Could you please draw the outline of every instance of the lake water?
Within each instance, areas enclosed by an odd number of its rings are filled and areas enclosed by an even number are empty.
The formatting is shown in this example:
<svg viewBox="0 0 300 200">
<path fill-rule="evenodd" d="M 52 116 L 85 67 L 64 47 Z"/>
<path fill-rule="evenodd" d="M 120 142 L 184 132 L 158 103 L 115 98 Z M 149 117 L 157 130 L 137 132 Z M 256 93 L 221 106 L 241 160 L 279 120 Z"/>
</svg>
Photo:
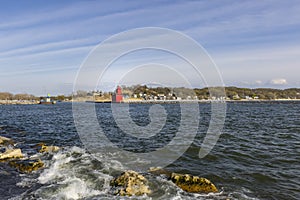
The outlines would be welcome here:
<svg viewBox="0 0 300 200">
<path fill-rule="evenodd" d="M 172 183 L 163 177 L 151 175 L 144 171 L 141 172 L 150 180 L 153 193 L 149 196 L 138 197 L 137 199 L 253 199 L 300 199 L 300 103 L 294 102 L 267 102 L 263 103 L 228 103 L 226 119 L 222 135 L 209 155 L 201 159 L 198 156 L 200 146 L 207 130 L 210 118 L 210 104 L 199 104 L 200 116 L 200 125 L 194 141 L 188 150 L 178 159 L 166 167 L 171 171 L 190 174 L 208 178 L 219 188 L 220 192 L 212 195 L 196 194 L 189 194 L 179 189 Z M 108 153 L 95 157 L 88 152 L 85 146 L 81 141 L 74 124 L 71 103 L 59 103 L 55 105 L 0 105 L 0 135 L 14 139 L 25 154 L 29 156 L 37 155 L 34 147 L 37 143 L 44 142 L 49 145 L 56 145 L 64 148 L 60 152 L 42 155 L 42 159 L 45 163 L 46 168 L 30 174 L 22 174 L 11 168 L 5 163 L 0 163 L 0 199 L 131 199 L 127 197 L 116 197 L 111 194 L 109 183 L 114 176 L 126 169 L 123 163 L 113 159 L 113 156 Z M 167 137 L 157 136 L 155 142 L 148 140 L 133 141 L 129 138 L 126 142 L 122 141 L 122 136 L 110 116 L 110 104 L 96 104 L 96 108 L 98 119 L 104 122 L 99 124 L 111 137 L 119 147 L 136 153 L 151 151 L 169 143 L 176 133 L 180 111 L 177 104 L 167 104 L 163 105 L 167 111 L 167 124 L 160 133 Z M 147 104 L 132 104 L 130 108 L 130 114 L 134 122 L 140 126 L 144 126 L 150 123 L 148 112 L 151 105 Z M 189 132 L 189 128 L 185 127 L 184 131 Z"/>
</svg>

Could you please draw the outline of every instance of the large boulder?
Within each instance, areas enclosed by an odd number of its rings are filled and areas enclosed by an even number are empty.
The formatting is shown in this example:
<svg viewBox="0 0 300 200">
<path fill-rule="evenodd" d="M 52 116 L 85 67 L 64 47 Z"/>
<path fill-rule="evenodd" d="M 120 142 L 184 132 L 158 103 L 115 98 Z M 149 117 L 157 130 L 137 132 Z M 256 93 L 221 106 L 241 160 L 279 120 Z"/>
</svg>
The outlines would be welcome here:
<svg viewBox="0 0 300 200">
<path fill-rule="evenodd" d="M 164 175 L 184 191 L 192 193 L 203 193 L 218 192 L 216 186 L 207 179 L 196 176 L 194 176 L 187 174 L 183 174 L 173 173 L 162 168 L 157 167 L 153 167 L 149 169 L 149 172 L 155 175 Z"/>
<path fill-rule="evenodd" d="M 123 173 L 118 177 L 114 179 L 111 181 L 111 185 L 115 188 L 115 194 L 122 196 L 132 196 L 134 195 L 138 196 L 146 194 L 150 194 L 151 192 L 148 185 L 148 181 L 145 177 L 138 173 L 130 170 Z"/>
<path fill-rule="evenodd" d="M 0 153 L 0 161 L 4 161 L 10 159 L 22 158 L 23 156 L 21 149 L 6 149 L 6 151 L 2 153 Z"/>
<path fill-rule="evenodd" d="M 205 193 L 218 192 L 218 191 L 215 185 L 210 181 L 208 179 L 196 176 L 194 176 L 186 174 L 182 174 L 172 173 L 171 175 L 171 179 L 173 183 L 174 183 L 183 190 L 187 192 L 194 193 Z"/>
<path fill-rule="evenodd" d="M 10 166 L 17 168 L 20 171 L 25 173 L 29 173 L 33 171 L 35 171 L 43 167 L 44 165 L 44 164 L 40 159 L 32 160 L 29 159 L 25 160 L 17 160 L 11 161 L 9 162 Z"/>
</svg>

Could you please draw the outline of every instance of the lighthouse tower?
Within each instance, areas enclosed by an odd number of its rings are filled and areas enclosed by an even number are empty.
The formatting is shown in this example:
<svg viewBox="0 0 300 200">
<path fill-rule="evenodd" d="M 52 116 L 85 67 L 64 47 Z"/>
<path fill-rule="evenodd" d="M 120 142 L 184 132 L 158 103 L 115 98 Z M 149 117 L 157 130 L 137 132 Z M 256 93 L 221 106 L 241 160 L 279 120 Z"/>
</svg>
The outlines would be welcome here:
<svg viewBox="0 0 300 200">
<path fill-rule="evenodd" d="M 112 95 L 112 102 L 114 103 L 118 103 L 122 102 L 123 98 L 122 91 L 120 86 L 117 86 L 117 88 L 115 92 L 116 93 Z"/>
</svg>

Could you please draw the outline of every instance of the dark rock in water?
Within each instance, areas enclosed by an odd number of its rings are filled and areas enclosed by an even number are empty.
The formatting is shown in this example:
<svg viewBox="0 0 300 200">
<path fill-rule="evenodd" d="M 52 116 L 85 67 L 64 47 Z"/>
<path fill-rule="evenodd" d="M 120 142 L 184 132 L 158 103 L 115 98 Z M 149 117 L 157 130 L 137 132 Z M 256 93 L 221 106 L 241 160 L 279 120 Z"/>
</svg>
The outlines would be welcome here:
<svg viewBox="0 0 300 200">
<path fill-rule="evenodd" d="M 39 152 L 42 153 L 55 152 L 59 150 L 60 148 L 57 146 L 48 146 L 44 144 L 46 143 L 41 143 L 37 145 L 39 148 Z"/>
<path fill-rule="evenodd" d="M 112 180 L 111 182 L 111 186 L 115 187 L 116 191 L 115 192 L 116 195 L 125 196 L 131 196 L 135 195 L 138 196 L 146 194 L 150 194 L 151 192 L 148 185 L 148 181 L 145 177 L 138 173 L 130 170 L 123 173 L 118 177 Z"/>
<path fill-rule="evenodd" d="M 11 161 L 10 160 L 9 165 L 16 168 L 20 171 L 25 173 L 29 173 L 33 171 L 35 171 L 43 167 L 44 165 L 44 164 L 40 159 L 32 160 L 29 159 L 25 160 L 19 160 Z"/>
<path fill-rule="evenodd" d="M 0 153 L 0 161 L 5 161 L 11 159 L 22 158 L 23 156 L 21 149 L 6 149 L 6 151 L 2 153 Z"/>
<path fill-rule="evenodd" d="M 172 173 L 171 178 L 172 182 L 174 183 L 183 190 L 187 192 L 196 193 L 205 193 L 218 192 L 218 191 L 215 185 L 211 182 L 208 179 L 190 175 L 186 174 L 182 174 Z"/>
</svg>

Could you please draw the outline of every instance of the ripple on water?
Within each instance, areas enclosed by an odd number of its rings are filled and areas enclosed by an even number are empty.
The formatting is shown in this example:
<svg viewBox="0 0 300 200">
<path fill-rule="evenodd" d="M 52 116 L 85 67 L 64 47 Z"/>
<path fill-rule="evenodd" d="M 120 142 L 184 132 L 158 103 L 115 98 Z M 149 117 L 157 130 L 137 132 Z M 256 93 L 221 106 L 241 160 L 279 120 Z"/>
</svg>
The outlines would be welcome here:
<svg viewBox="0 0 300 200">
<path fill-rule="evenodd" d="M 208 127 L 210 118 L 210 104 L 200 104 L 201 121 L 197 138 L 193 145 L 180 159 L 168 166 L 171 170 L 206 177 L 211 180 L 217 187 L 221 189 L 222 193 L 211 197 L 199 196 L 192 194 L 187 194 L 177 188 L 170 182 L 164 179 L 148 178 L 154 181 L 154 185 L 157 189 L 158 196 L 139 197 L 143 199 L 224 199 L 228 198 L 233 199 L 299 199 L 300 166 L 299 162 L 300 144 L 300 103 L 270 104 L 272 103 L 248 103 L 228 104 L 228 109 L 224 131 L 214 148 L 206 158 L 199 159 L 198 152 Z M 112 155 L 98 155 L 99 160 L 96 160 L 85 151 L 78 135 L 73 121 L 71 104 L 64 103 L 51 106 L 30 105 L 20 106 L 0 106 L 0 135 L 12 138 L 26 155 L 35 155 L 34 145 L 40 142 L 65 147 L 64 151 L 44 157 L 46 165 L 45 169 L 29 175 L 20 175 L 15 170 L 0 163 L 0 199 L 6 199 L 17 195 L 20 199 L 27 197 L 33 199 L 39 198 L 44 199 L 59 198 L 112 199 L 116 198 L 109 193 L 108 181 L 115 175 L 124 170 L 122 163 L 112 159 Z M 149 105 L 132 106 L 131 115 L 140 126 L 149 123 L 149 119 L 147 111 Z M 173 116 L 179 115 L 177 106 L 171 113 L 172 117 L 168 118 L 171 133 L 177 130 L 173 122 Z M 96 110 L 104 110 L 109 108 L 109 104 L 96 104 Z M 115 131 L 110 127 L 104 127 L 109 131 Z M 172 109 L 172 105 L 167 105 L 168 109 Z M 134 109 L 142 106 L 144 109 Z M 183 127 L 188 131 L 188 127 Z"/>
</svg>

